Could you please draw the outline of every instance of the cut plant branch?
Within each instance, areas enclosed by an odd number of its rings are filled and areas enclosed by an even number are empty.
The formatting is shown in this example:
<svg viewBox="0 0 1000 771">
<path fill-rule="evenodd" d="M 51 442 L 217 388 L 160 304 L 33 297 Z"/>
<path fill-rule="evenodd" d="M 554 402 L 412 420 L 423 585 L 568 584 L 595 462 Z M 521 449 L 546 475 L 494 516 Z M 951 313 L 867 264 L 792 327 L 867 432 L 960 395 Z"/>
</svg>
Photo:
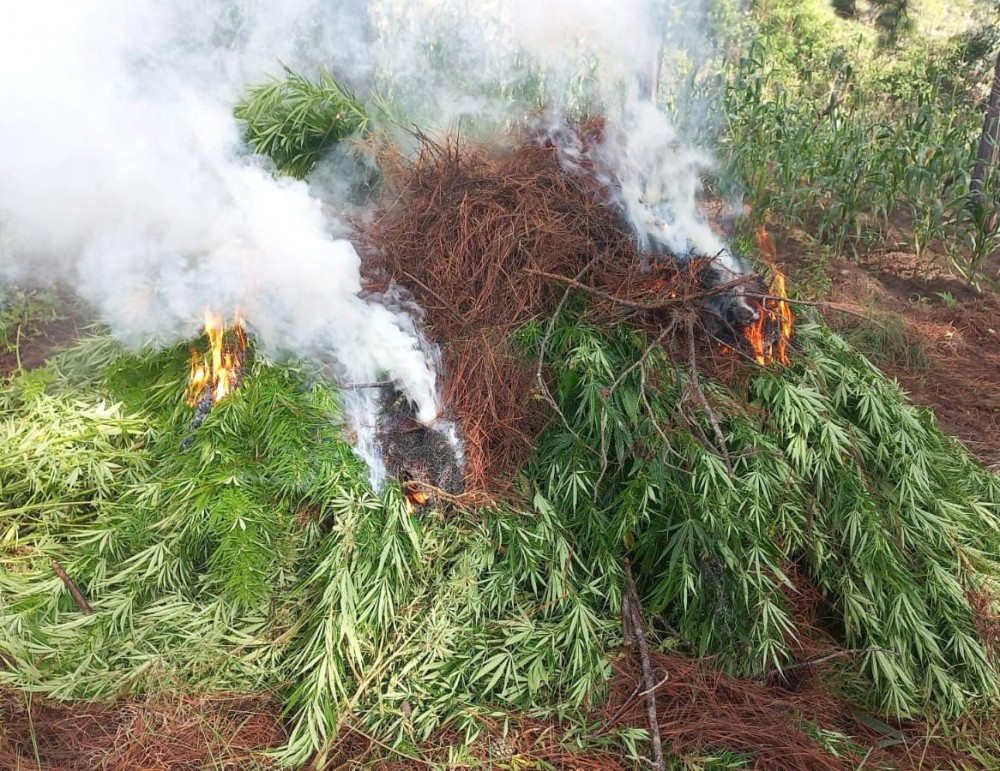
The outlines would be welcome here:
<svg viewBox="0 0 1000 771">
<path fill-rule="evenodd" d="M 650 732 L 653 749 L 653 767 L 659 771 L 666 771 L 666 765 L 663 753 L 659 720 L 657 715 L 656 696 L 655 692 L 658 686 L 666 682 L 669 677 L 669 672 L 658 684 L 654 676 L 649 647 L 642 615 L 642 606 L 635 588 L 630 562 L 626 557 L 624 565 L 625 590 L 623 596 L 623 605 L 628 608 L 624 616 L 631 629 L 631 634 L 638 648 L 642 665 L 644 683 L 646 687 L 640 696 L 646 700 Z"/>
<path fill-rule="evenodd" d="M 52 570 L 62 581 L 69 591 L 81 612 L 85 615 L 92 615 L 92 609 L 81 591 L 62 566 L 57 560 L 53 559 L 50 562 Z"/>
</svg>

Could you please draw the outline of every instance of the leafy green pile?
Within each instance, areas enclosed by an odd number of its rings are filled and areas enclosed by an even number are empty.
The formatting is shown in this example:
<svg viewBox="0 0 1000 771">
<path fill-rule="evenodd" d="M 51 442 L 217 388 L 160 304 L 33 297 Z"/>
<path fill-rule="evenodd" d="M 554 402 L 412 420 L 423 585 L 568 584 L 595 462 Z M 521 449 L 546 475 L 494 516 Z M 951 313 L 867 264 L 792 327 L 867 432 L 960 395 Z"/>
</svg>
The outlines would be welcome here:
<svg viewBox="0 0 1000 771">
<path fill-rule="evenodd" d="M 595 612 L 604 600 L 580 578 L 577 557 L 556 514 L 541 502 L 532 513 L 502 509 L 411 516 L 395 483 L 376 495 L 368 484 L 366 470 L 347 445 L 333 389 L 301 368 L 254 363 L 241 388 L 211 412 L 186 449 L 192 415 L 183 398 L 188 356 L 183 348 L 123 356 L 109 339 L 86 340 L 44 369 L 21 376 L 0 392 L 0 649 L 17 662 L 0 681 L 64 699 L 161 689 L 281 689 L 294 719 L 284 759 L 299 763 L 327 744 L 348 719 L 395 741 L 424 738 L 447 719 L 474 733 L 482 710 L 557 700 L 580 704 L 605 681 L 609 669 L 602 650 L 614 627 Z M 50 566 L 51 558 L 63 565 L 94 611 L 85 615 Z"/>
<path fill-rule="evenodd" d="M 301 179 L 311 170 L 322 155 L 336 143 L 361 136 L 369 129 L 370 119 L 366 109 L 350 91 L 340 84 L 327 72 L 321 70 L 315 81 L 286 67 L 284 77 L 251 88 L 236 108 L 235 115 L 244 125 L 246 139 L 257 153 L 269 156 L 283 173 Z"/>
<path fill-rule="evenodd" d="M 825 596 L 836 619 L 831 629 L 858 657 L 871 704 L 887 714 L 958 714 L 997 692 L 998 677 L 968 599 L 1000 573 L 1000 485 L 865 360 L 821 324 L 802 325 L 793 369 L 755 371 L 735 384 L 701 381 L 724 433 L 731 474 L 705 411 L 693 397 L 689 370 L 627 325 L 597 328 L 578 312 L 565 312 L 547 342 L 555 397 L 567 417 L 540 438 L 536 457 L 521 476 L 524 503 L 477 511 L 453 509 L 412 516 L 395 482 L 376 495 L 346 441 L 334 390 L 305 367 L 253 362 L 241 388 L 214 409 L 193 437 L 183 396 L 188 357 L 184 348 L 126 356 L 107 338 L 86 339 L 42 369 L 20 375 L 0 391 L 0 649 L 16 664 L 0 674 L 0 682 L 66 699 L 161 689 L 279 689 L 291 711 L 293 732 L 281 755 L 294 764 L 327 747 L 349 721 L 394 742 L 418 741 L 446 722 L 473 734 L 495 709 L 582 704 L 597 696 L 610 671 L 604 650 L 616 643 L 622 561 L 630 557 L 647 606 L 690 654 L 713 655 L 733 671 L 760 676 L 789 662 L 797 629 L 790 572 L 806 573 Z M 55 558 L 74 579 L 94 611 L 86 615 L 50 565 Z M 525 350 L 538 349 L 541 329 L 532 324 L 520 334 Z"/>
<path fill-rule="evenodd" d="M 989 590 L 1000 569 L 1000 480 L 976 464 L 959 444 L 939 433 L 930 414 L 909 405 L 900 389 L 822 324 L 805 324 L 799 328 L 794 368 L 757 371 L 745 384 L 702 383 L 725 438 L 725 451 L 712 443 L 713 425 L 693 393 L 689 369 L 672 361 L 663 349 L 646 350 L 647 336 L 625 327 L 595 328 L 582 317 L 570 317 L 558 326 L 549 346 L 557 378 L 555 395 L 569 423 L 543 436 L 531 474 L 594 562 L 595 575 L 614 575 L 626 549 L 636 567 L 647 608 L 661 614 L 694 654 L 714 656 L 735 671 L 759 676 L 790 661 L 793 638 L 800 633 L 790 606 L 792 570 L 804 572 L 823 593 L 835 618 L 831 631 L 849 648 L 863 649 L 859 660 L 872 689 L 865 697 L 886 714 L 903 715 L 926 711 L 956 716 L 978 699 L 997 694 L 999 672 L 979 634 L 968 596 Z"/>
</svg>

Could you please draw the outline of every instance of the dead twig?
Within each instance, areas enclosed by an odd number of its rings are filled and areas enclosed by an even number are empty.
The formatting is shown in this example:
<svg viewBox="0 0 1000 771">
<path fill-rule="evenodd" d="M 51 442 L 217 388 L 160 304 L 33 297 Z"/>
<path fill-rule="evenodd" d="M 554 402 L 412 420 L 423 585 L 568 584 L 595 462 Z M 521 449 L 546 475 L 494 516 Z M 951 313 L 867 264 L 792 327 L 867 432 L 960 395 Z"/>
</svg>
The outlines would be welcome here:
<svg viewBox="0 0 1000 771">
<path fill-rule="evenodd" d="M 769 300 L 782 301 L 790 304 L 797 305 L 830 309 L 842 313 L 860 318 L 870 322 L 884 329 L 885 325 L 872 317 L 839 304 L 826 301 L 813 301 L 794 299 L 777 295 L 752 293 L 748 292 L 745 296 L 761 300 Z"/>
<path fill-rule="evenodd" d="M 661 343 L 664 338 L 673 330 L 674 324 L 672 323 L 664 328 L 654 341 L 649 344 L 643 352 L 639 359 L 624 370 L 612 384 L 607 392 L 609 396 L 614 393 L 627 376 L 637 369 L 642 367 L 647 359 L 652 353 Z"/>
<path fill-rule="evenodd" d="M 536 371 L 536 379 L 545 400 L 562 421 L 564 426 L 577 441 L 582 443 L 581 439 L 572 427 L 549 390 L 543 374 L 546 349 L 556 324 L 558 318 L 568 301 L 571 291 L 571 287 L 567 287 L 556 308 L 550 318 L 544 334 L 539 346 L 539 352 Z M 573 280 L 573 284 L 579 284 L 579 280 L 589 271 L 600 258 L 600 256 L 595 256 L 581 269 Z"/>
<path fill-rule="evenodd" d="M 687 322 L 687 332 L 689 348 L 689 359 L 690 381 L 691 390 L 705 410 L 718 442 L 718 451 L 725 462 L 731 477 L 734 471 L 725 438 L 717 419 L 700 385 L 698 373 L 696 353 L 694 338 L 694 328 L 693 321 L 690 317 Z"/>
<path fill-rule="evenodd" d="M 649 416 L 651 424 L 664 443 L 665 449 L 674 455 L 682 462 L 686 460 L 683 456 L 674 449 L 668 437 L 661 427 L 658 419 L 650 403 L 646 394 L 646 373 L 645 368 L 643 365 L 640 369 L 640 397 Z M 682 466 L 675 466 L 674 468 L 692 477 L 693 472 Z"/>
<path fill-rule="evenodd" d="M 385 381 L 378 381 L 366 383 L 336 383 L 337 387 L 342 389 L 355 390 L 374 388 L 383 388 L 393 386 L 394 382 L 390 380 Z"/>
<path fill-rule="evenodd" d="M 606 720 L 600 728 L 590 734 L 593 737 L 598 737 L 603 735 L 612 729 L 616 723 L 633 703 L 639 694 L 643 684 L 640 680 L 630 694 L 612 716 Z M 623 609 L 625 608 L 626 602 L 623 598 Z"/>
<path fill-rule="evenodd" d="M 877 652 L 886 652 L 895 654 L 895 650 L 875 647 L 869 647 L 867 648 L 839 650 L 825 655 L 784 667 L 773 670 L 765 680 L 772 681 L 775 679 L 784 679 L 790 674 L 802 669 L 806 669 L 817 666 L 831 660 L 853 655 Z"/>
<path fill-rule="evenodd" d="M 654 680 L 650 651 L 645 635 L 641 611 L 641 604 L 634 583 L 629 560 L 626 557 L 624 574 L 625 580 L 625 597 L 622 605 L 627 604 L 630 624 L 639 650 L 646 689 L 642 694 L 646 700 L 648 717 L 654 755 L 653 764 L 657 771 L 667 771 L 664 757 L 657 713 L 655 691 L 658 685 Z M 669 677 L 665 677 L 659 685 L 665 682 Z"/>
<path fill-rule="evenodd" d="M 622 704 L 610 718 L 608 718 L 600 728 L 589 735 L 592 737 L 598 737 L 603 735 L 610 731 L 622 716 L 638 699 L 646 697 L 656 691 L 670 679 L 669 673 L 668 673 L 650 689 L 642 690 L 643 681 L 638 682 L 630 695 Z M 627 606 L 623 600 L 623 609 Z"/>
<path fill-rule="evenodd" d="M 743 287 L 755 280 L 756 276 L 749 274 L 734 280 L 717 284 L 708 289 L 677 296 L 662 298 L 654 302 L 640 302 L 628 299 L 607 291 L 590 286 L 581 282 L 582 275 L 572 278 L 558 274 L 527 268 L 523 272 L 527 274 L 566 284 L 568 288 L 574 288 L 608 301 L 614 304 L 624 306 L 639 311 L 661 310 L 668 307 L 688 305 L 695 301 L 711 298 L 728 292 L 736 288 Z"/>
<path fill-rule="evenodd" d="M 53 558 L 50 562 L 52 569 L 65 585 L 69 591 L 80 610 L 85 615 L 92 615 L 92 610 L 83 594 L 58 561 Z"/>
<path fill-rule="evenodd" d="M 442 304 L 442 308 L 448 312 L 457 322 L 462 322 L 462 317 L 454 309 L 451 303 L 444 299 L 441 295 L 408 271 L 403 271 L 403 274 L 406 278 L 415 283 Z"/>
</svg>

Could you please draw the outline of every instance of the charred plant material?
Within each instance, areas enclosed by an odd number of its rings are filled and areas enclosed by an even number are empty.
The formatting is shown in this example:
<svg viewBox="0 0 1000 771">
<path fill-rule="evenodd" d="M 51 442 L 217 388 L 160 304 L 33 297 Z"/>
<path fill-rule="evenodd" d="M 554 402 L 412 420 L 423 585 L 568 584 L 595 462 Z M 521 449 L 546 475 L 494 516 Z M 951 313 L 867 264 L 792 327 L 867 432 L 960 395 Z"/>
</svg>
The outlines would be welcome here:
<svg viewBox="0 0 1000 771">
<path fill-rule="evenodd" d="M 206 391 L 198 402 L 190 428 L 193 431 L 200 427 L 212 409 L 215 403 L 214 393 L 211 391 Z"/>
<path fill-rule="evenodd" d="M 214 406 L 215 402 L 214 394 L 211 390 L 207 390 L 201 397 L 197 404 L 193 418 L 190 427 L 190 433 L 183 441 L 180 449 L 185 450 L 193 445 L 195 438 L 195 432 L 202 424 Z"/>
<path fill-rule="evenodd" d="M 409 502 L 414 506 L 422 506 L 430 500 L 433 491 L 440 491 L 446 496 L 459 496 L 464 490 L 462 474 L 452 442 L 442 433 L 418 422 L 413 415 L 412 407 L 403 395 L 393 391 L 384 401 L 378 434 L 387 471 L 402 482 Z"/>
</svg>

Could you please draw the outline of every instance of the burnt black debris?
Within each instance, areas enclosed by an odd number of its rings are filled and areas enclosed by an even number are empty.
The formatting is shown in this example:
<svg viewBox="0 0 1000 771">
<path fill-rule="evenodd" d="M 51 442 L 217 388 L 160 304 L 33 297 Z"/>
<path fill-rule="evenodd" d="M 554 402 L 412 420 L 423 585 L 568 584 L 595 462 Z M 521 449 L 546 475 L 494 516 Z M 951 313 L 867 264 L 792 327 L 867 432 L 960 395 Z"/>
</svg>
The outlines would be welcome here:
<svg viewBox="0 0 1000 771">
<path fill-rule="evenodd" d="M 412 406 L 402 394 L 387 389 L 382 408 L 378 433 L 387 472 L 404 483 L 415 483 L 442 491 L 447 495 L 456 496 L 464 492 L 463 475 L 453 442 L 444 434 L 415 420 Z"/>
<path fill-rule="evenodd" d="M 184 440 L 181 445 L 182 450 L 188 449 L 194 442 L 195 438 L 195 432 L 202 424 L 212 409 L 215 403 L 214 393 L 211 389 L 207 389 L 196 406 L 195 413 L 190 426 L 190 433 Z"/>
</svg>

